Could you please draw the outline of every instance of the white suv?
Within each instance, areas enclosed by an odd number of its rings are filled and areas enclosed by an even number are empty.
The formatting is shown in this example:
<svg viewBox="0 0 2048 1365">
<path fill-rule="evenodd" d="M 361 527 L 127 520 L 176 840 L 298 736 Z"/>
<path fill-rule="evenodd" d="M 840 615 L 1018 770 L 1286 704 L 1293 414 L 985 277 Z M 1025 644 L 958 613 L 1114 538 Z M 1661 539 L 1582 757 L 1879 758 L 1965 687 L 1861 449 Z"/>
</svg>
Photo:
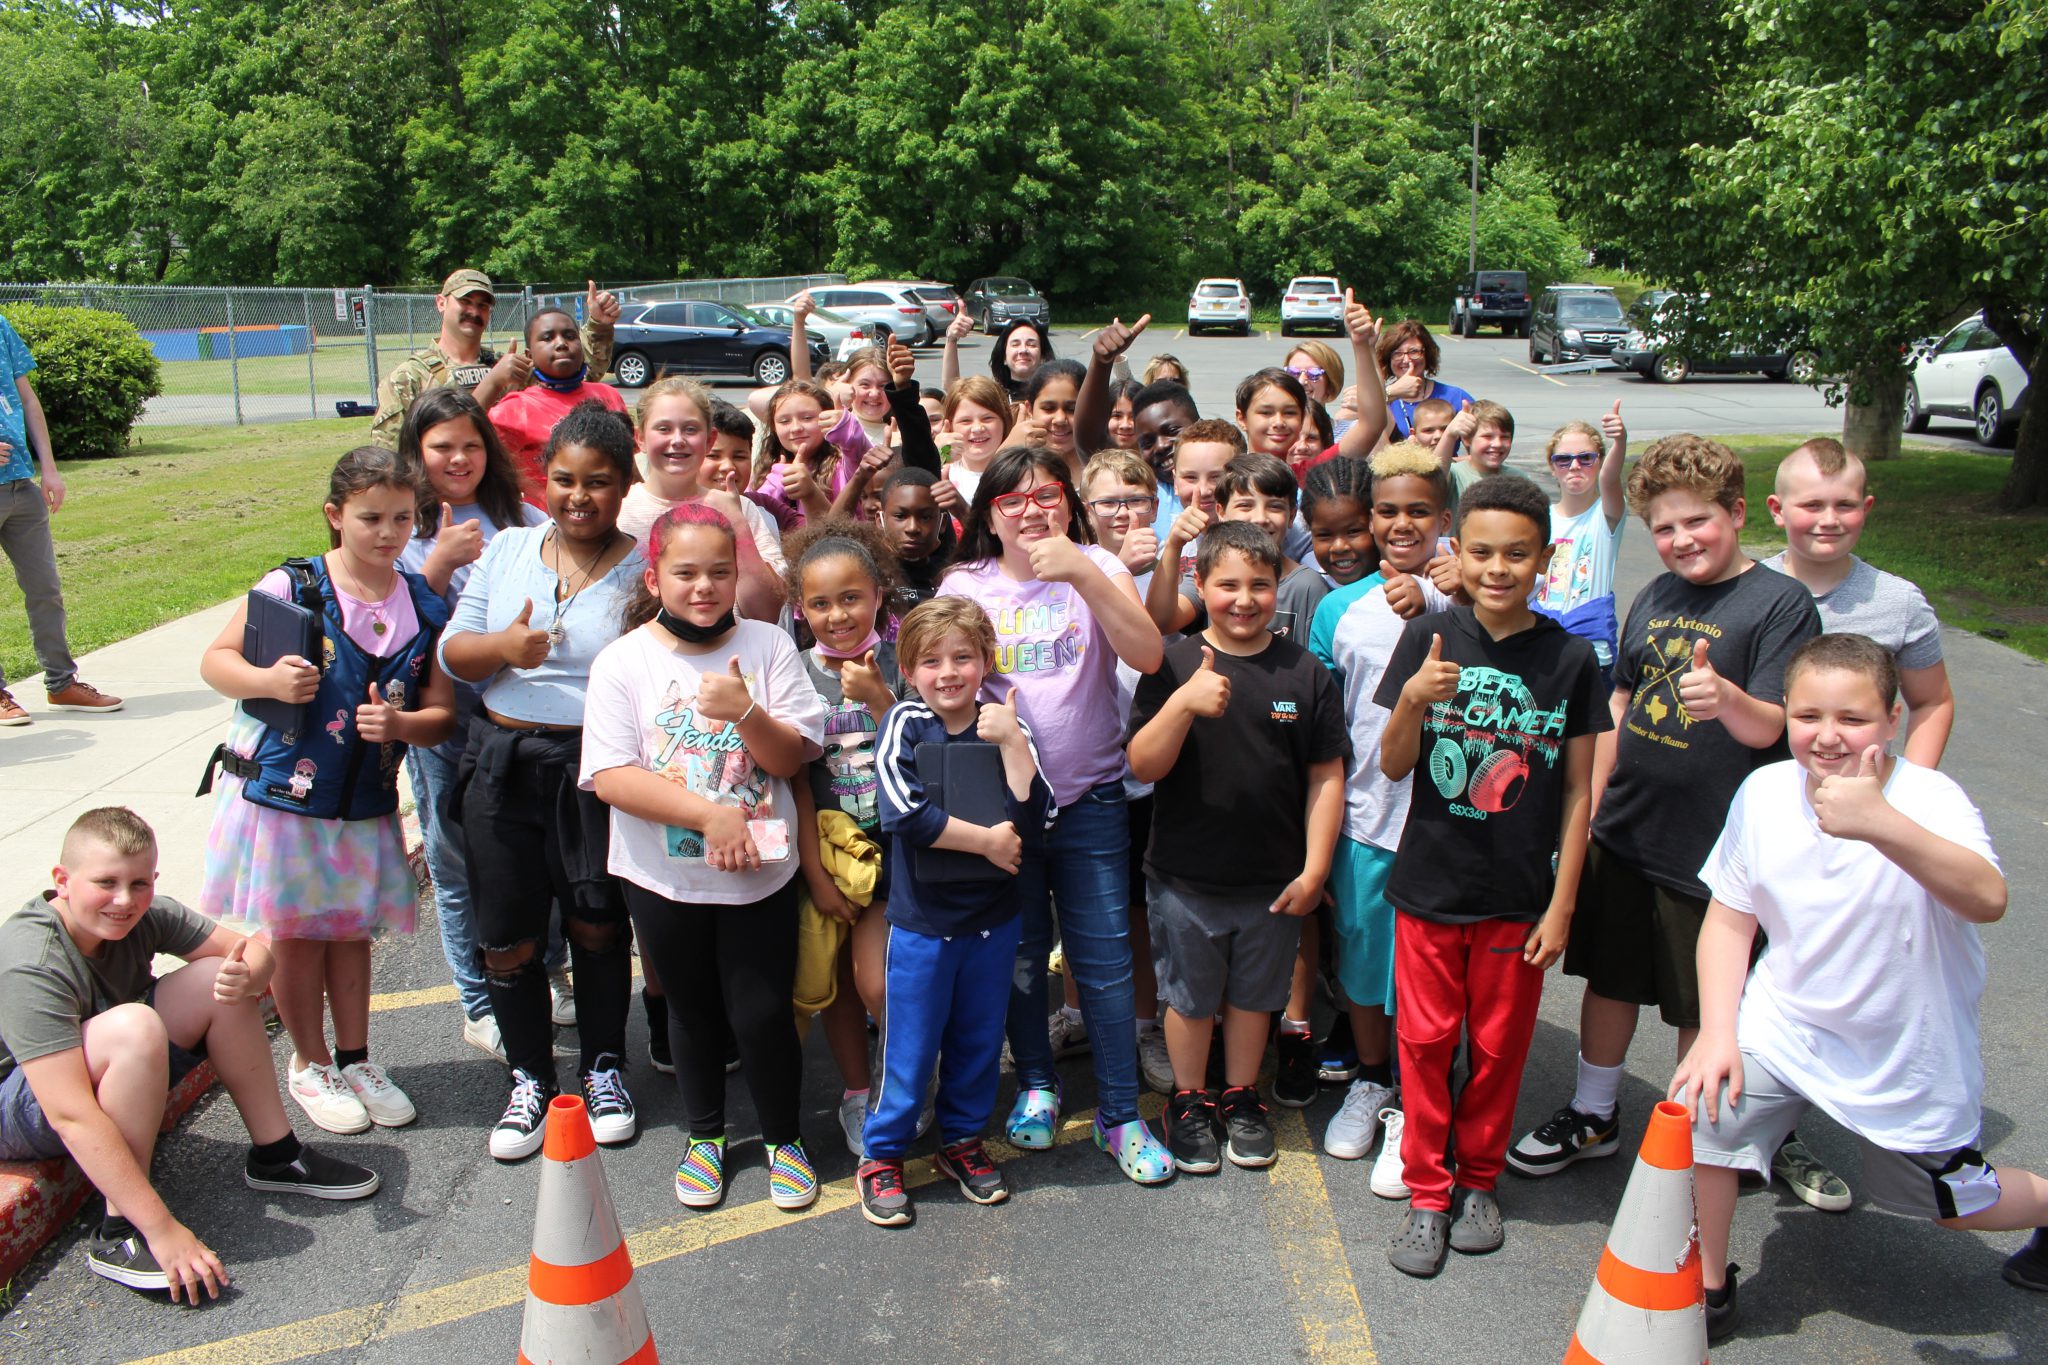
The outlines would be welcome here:
<svg viewBox="0 0 2048 1365">
<path fill-rule="evenodd" d="M 1289 282 L 1283 295 L 1280 309 L 1281 335 L 1285 337 L 1304 327 L 1327 327 L 1341 335 L 1344 329 L 1344 301 L 1338 280 L 1330 276 L 1296 277 Z"/>
<path fill-rule="evenodd" d="M 1979 443 L 1990 446 L 2006 444 L 2016 432 L 2026 399 L 2028 374 L 1980 313 L 1962 321 L 1915 359 L 1904 397 L 1904 427 L 1909 432 L 1925 431 L 1930 415 L 1958 418 L 1972 423 Z"/>
<path fill-rule="evenodd" d="M 1206 328 L 1224 327 L 1237 331 L 1240 335 L 1249 336 L 1251 329 L 1251 303 L 1241 280 L 1230 278 L 1209 278 L 1199 281 L 1190 297 L 1188 305 L 1187 330 L 1191 338 Z"/>
</svg>

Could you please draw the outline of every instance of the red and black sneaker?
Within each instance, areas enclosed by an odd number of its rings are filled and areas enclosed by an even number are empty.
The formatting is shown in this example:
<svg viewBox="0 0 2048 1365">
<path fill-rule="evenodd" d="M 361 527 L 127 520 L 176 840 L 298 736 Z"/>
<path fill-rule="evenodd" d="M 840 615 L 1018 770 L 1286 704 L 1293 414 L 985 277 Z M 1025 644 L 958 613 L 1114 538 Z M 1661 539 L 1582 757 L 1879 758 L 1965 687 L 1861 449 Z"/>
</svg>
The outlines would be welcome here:
<svg viewBox="0 0 2048 1365">
<path fill-rule="evenodd" d="M 902 1161 L 866 1161 L 857 1169 L 856 1179 L 864 1217 L 873 1224 L 886 1227 L 908 1225 L 913 1219 L 913 1209 L 904 1181 L 904 1169 Z"/>
<path fill-rule="evenodd" d="M 1007 1200 L 1009 1192 L 1003 1175 L 989 1157 L 981 1139 L 971 1138 L 943 1148 L 934 1156 L 934 1166 L 938 1173 L 955 1181 L 968 1200 L 986 1206 Z"/>
</svg>

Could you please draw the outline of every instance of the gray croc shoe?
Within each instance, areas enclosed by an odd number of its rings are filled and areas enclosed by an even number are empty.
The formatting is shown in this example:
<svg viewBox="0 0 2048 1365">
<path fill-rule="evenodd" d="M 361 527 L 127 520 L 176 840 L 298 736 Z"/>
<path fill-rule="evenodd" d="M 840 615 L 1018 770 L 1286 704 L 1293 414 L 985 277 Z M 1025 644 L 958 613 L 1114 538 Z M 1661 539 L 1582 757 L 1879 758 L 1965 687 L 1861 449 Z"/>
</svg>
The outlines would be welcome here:
<svg viewBox="0 0 2048 1365">
<path fill-rule="evenodd" d="M 1451 1219 L 1447 1212 L 1411 1208 L 1402 1232 L 1390 1243 L 1388 1254 L 1389 1263 L 1402 1273 L 1423 1278 L 1433 1277 L 1441 1271 L 1447 1255 L 1447 1240 Z"/>
<path fill-rule="evenodd" d="M 1456 1215 L 1449 1231 L 1449 1248 L 1463 1254 L 1485 1254 L 1499 1249 L 1504 1244 L 1504 1230 L 1501 1212 L 1494 1192 L 1461 1188 L 1454 1189 L 1453 1204 Z"/>
</svg>

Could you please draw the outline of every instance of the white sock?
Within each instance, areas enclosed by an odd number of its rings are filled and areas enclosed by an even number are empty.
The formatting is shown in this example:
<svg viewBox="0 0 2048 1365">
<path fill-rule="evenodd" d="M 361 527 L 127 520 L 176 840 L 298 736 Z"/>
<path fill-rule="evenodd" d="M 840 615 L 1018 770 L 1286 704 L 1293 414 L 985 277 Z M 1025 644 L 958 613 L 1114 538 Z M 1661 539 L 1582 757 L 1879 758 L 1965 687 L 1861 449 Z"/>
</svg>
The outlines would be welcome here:
<svg viewBox="0 0 2048 1365">
<path fill-rule="evenodd" d="M 1080 1008 L 1061 1005 L 1060 1012 L 1070 1023 L 1079 1023 L 1082 1019 Z"/>
<path fill-rule="evenodd" d="M 1578 1059 L 1576 1090 L 1571 1102 L 1572 1107 L 1581 1113 L 1597 1118 L 1611 1117 L 1616 1108 L 1619 1083 L 1624 1070 L 1624 1066 L 1602 1067 L 1591 1064 L 1581 1055 Z"/>
</svg>

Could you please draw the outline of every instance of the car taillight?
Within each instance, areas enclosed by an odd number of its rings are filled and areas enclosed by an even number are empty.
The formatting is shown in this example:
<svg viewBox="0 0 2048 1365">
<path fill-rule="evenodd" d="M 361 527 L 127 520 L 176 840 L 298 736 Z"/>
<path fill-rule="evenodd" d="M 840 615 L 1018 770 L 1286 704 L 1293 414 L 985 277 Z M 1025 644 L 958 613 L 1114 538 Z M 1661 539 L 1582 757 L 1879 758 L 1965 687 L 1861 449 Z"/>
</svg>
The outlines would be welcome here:
<svg viewBox="0 0 2048 1365">
<path fill-rule="evenodd" d="M 1521 301 L 1525 303 L 1525 304 L 1530 302 L 1530 296 L 1525 293 L 1525 294 L 1521 296 Z"/>
<path fill-rule="evenodd" d="M 956 311 L 956 303 L 949 301 L 942 301 L 941 305 L 944 310 L 950 312 Z"/>
<path fill-rule="evenodd" d="M 1300 300 L 1296 295 L 1286 295 L 1284 301 L 1289 302 L 1299 302 Z"/>
<path fill-rule="evenodd" d="M 923 311 L 919 308 L 910 306 L 898 305 L 898 312 L 908 315 L 915 315 Z"/>
<path fill-rule="evenodd" d="M 854 328 L 849 335 L 850 339 L 860 340 L 865 338 L 865 334 L 863 330 L 859 328 Z"/>
</svg>

